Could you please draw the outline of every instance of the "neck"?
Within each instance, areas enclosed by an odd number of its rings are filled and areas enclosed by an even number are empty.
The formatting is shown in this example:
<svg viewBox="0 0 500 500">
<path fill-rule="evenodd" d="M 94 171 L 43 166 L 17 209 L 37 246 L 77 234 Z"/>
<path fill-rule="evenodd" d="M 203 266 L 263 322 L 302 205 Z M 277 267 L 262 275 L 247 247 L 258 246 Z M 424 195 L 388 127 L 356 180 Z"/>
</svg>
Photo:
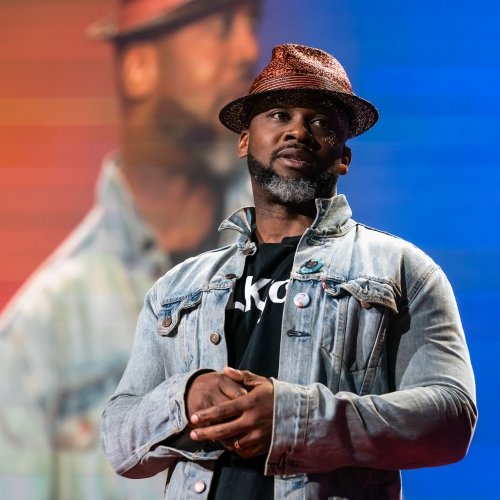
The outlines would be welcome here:
<svg viewBox="0 0 500 500">
<path fill-rule="evenodd" d="M 299 205 L 291 207 L 280 203 L 264 202 L 255 198 L 256 226 L 256 237 L 259 242 L 268 243 L 276 243 L 281 242 L 284 237 L 289 237 L 303 234 L 307 228 L 311 225 L 315 218 L 316 214 L 316 207 L 314 201 L 303 205 Z"/>
</svg>

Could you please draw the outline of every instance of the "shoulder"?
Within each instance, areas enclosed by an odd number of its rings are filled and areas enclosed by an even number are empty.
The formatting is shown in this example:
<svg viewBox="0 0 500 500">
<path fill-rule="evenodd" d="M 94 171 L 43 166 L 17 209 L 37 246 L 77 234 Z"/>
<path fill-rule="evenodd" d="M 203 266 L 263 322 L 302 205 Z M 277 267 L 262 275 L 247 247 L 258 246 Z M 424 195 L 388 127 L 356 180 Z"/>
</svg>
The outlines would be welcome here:
<svg viewBox="0 0 500 500">
<path fill-rule="evenodd" d="M 438 265 L 429 255 L 412 243 L 390 233 L 361 224 L 357 223 L 352 234 L 352 264 L 351 269 L 354 275 L 375 278 L 391 284 L 400 296 L 405 296 L 409 299 L 417 293 L 433 273 L 444 274 Z"/>
<path fill-rule="evenodd" d="M 205 252 L 196 256 L 187 259 L 174 267 L 166 273 L 163 277 L 159 279 L 155 286 L 159 288 L 170 287 L 181 288 L 202 287 L 213 281 L 220 273 L 222 267 L 237 251 L 237 244 L 232 244 Z"/>
<path fill-rule="evenodd" d="M 356 223 L 355 229 L 356 233 L 355 238 L 355 245 L 361 246 L 364 245 L 374 253 L 374 257 L 385 257 L 399 261 L 414 261 L 418 265 L 422 265 L 429 266 L 434 268 L 438 266 L 429 255 L 412 243 L 400 237 L 385 231 L 362 224 Z"/>
</svg>

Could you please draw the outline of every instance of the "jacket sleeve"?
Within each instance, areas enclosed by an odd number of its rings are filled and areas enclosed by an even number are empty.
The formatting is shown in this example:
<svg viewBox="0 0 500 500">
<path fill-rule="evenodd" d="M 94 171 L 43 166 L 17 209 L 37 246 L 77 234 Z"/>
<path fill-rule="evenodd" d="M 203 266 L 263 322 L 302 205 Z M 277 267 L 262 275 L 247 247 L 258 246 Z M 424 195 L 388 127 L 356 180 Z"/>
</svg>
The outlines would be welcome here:
<svg viewBox="0 0 500 500">
<path fill-rule="evenodd" d="M 15 491 L 22 491 L 28 499 L 39 500 L 49 498 L 50 494 L 52 443 L 50 438 L 53 425 L 52 401 L 44 395 L 50 395 L 54 387 L 54 364 L 49 362 L 43 355 L 50 344 L 51 336 L 45 328 L 44 310 L 37 310 L 40 314 L 32 319 L 27 315 L 8 323 L 4 315 L 0 320 L 0 482 L 5 499 L 15 497 Z"/>
<path fill-rule="evenodd" d="M 414 468 L 440 465 L 460 460 L 466 453 L 472 436 L 477 416 L 475 404 L 475 385 L 467 347 L 453 292 L 443 272 L 437 267 L 426 279 L 406 306 L 393 319 L 388 332 L 389 377 L 395 390 L 386 394 L 361 396 L 347 392 L 333 393 L 322 384 L 300 385 L 274 380 L 275 396 L 275 407 L 272 442 L 266 465 L 266 475 L 324 472 L 346 466 L 352 466 L 388 469 Z"/>
<path fill-rule="evenodd" d="M 182 457 L 193 460 L 214 460 L 221 452 L 212 450 L 185 437 L 188 421 L 185 409 L 184 396 L 187 385 L 192 377 L 206 370 L 200 370 L 167 376 L 162 352 L 161 337 L 156 334 L 157 316 L 154 310 L 154 287 L 146 296 L 145 303 L 139 317 L 132 353 L 123 376 L 114 394 L 109 400 L 104 410 L 101 422 L 101 438 L 103 449 L 115 472 L 126 477 L 133 478 L 150 477 L 171 466 Z"/>
</svg>

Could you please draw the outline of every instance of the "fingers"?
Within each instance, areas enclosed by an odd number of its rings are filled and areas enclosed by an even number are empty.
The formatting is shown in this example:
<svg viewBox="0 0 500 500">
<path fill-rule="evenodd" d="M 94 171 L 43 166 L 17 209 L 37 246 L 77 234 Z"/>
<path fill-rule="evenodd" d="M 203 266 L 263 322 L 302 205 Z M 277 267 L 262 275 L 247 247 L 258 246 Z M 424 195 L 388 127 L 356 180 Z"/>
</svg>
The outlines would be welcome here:
<svg viewBox="0 0 500 500">
<path fill-rule="evenodd" d="M 266 453 L 269 449 L 272 435 L 274 392 L 272 380 L 247 372 L 226 367 L 218 379 L 217 390 L 225 395 L 223 399 L 210 406 L 201 407 L 191 416 L 190 421 L 195 428 L 191 430 L 190 437 L 195 441 L 220 441 L 225 448 L 238 454 L 245 459 Z"/>
<path fill-rule="evenodd" d="M 196 426 L 205 426 L 226 421 L 231 418 L 237 417 L 241 415 L 243 409 L 240 402 L 241 401 L 235 400 L 225 402 L 215 406 L 198 411 L 191 418 L 191 423 Z"/>
<path fill-rule="evenodd" d="M 231 400 L 247 394 L 248 391 L 236 380 L 230 378 L 224 373 L 218 380 L 218 386 L 220 391 Z M 235 372 L 238 370 L 234 370 Z"/>
<path fill-rule="evenodd" d="M 189 416 L 202 409 L 211 407 L 239 397 L 246 394 L 247 390 L 239 383 L 231 379 L 222 373 L 216 372 L 211 372 L 198 375 L 191 383 L 187 393 L 186 402 L 187 400 L 187 412 Z"/>
<path fill-rule="evenodd" d="M 208 440 L 217 441 L 227 441 L 232 438 L 234 438 L 244 431 L 240 422 L 233 420 L 233 421 L 212 425 L 205 427 L 198 427 L 190 432 L 191 439 L 198 441 Z"/>
<path fill-rule="evenodd" d="M 268 449 L 266 446 L 266 441 L 264 436 L 250 435 L 240 437 L 237 436 L 226 440 L 221 441 L 222 445 L 228 450 L 237 454 L 243 458 L 250 458 L 267 453 Z"/>
<path fill-rule="evenodd" d="M 226 366 L 224 369 L 223 373 L 229 378 L 234 381 L 239 383 L 243 383 L 244 379 L 244 372 L 241 370 L 235 369 L 231 367 Z"/>
<path fill-rule="evenodd" d="M 202 410 L 192 416 L 191 421 L 197 428 L 191 432 L 191 438 L 195 440 L 211 440 L 224 441 L 239 435 L 242 435 L 250 431 L 252 427 L 252 422 L 247 418 L 241 418 L 252 404 L 253 397 L 246 396 Z"/>
<path fill-rule="evenodd" d="M 250 389 L 268 380 L 267 378 L 257 375 L 247 370 L 237 370 L 233 368 L 229 367 L 224 367 L 224 375 L 236 382 L 241 384 Z"/>
<path fill-rule="evenodd" d="M 270 380 L 265 379 L 267 384 L 262 383 L 248 394 L 237 399 L 198 411 L 192 417 L 190 422 L 197 427 L 191 431 L 190 436 L 193 440 L 208 440 L 225 442 L 232 439 L 234 443 L 227 442 L 226 445 L 239 453 L 242 450 L 235 450 L 234 439 L 238 439 L 243 449 L 247 446 L 253 446 L 255 441 L 259 443 L 263 442 L 268 448 L 272 431 L 273 411 L 273 386 Z"/>
<path fill-rule="evenodd" d="M 191 423 L 197 426 L 201 425 L 206 426 L 224 422 L 231 419 L 236 419 L 245 413 L 249 421 L 254 424 L 261 418 L 266 419 L 273 414 L 273 385 L 271 381 L 263 377 L 256 377 L 260 380 L 256 387 L 245 395 L 232 400 L 220 403 L 207 408 L 201 408 L 191 416 Z"/>
<path fill-rule="evenodd" d="M 226 408 L 222 405 L 227 401 L 235 400 L 247 394 L 249 390 L 265 382 L 270 382 L 266 378 L 255 375 L 248 371 L 237 370 L 226 366 L 223 373 L 213 372 L 200 375 L 193 381 L 188 393 L 187 401 L 188 405 L 188 414 L 193 425 L 200 425 L 223 420 L 236 414 L 225 414 L 231 407 Z M 206 419 L 201 418 L 200 410 L 206 409 L 210 409 L 213 407 L 212 413 L 206 415 Z"/>
</svg>

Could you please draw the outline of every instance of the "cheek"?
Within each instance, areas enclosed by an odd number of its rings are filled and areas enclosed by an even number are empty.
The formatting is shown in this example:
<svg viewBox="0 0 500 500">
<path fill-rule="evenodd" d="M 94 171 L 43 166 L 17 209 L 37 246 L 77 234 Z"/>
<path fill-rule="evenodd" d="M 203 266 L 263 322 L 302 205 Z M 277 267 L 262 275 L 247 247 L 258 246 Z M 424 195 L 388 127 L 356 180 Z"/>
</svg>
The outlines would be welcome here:
<svg viewBox="0 0 500 500">
<path fill-rule="evenodd" d="M 328 160 L 333 161 L 341 159 L 344 149 L 344 143 L 339 143 L 337 139 L 330 136 L 326 136 L 319 139 L 318 142 L 321 144 L 322 154 L 323 157 Z"/>
<path fill-rule="evenodd" d="M 208 85 L 212 85 L 216 84 L 224 70 L 224 46 L 220 42 L 218 38 L 214 36 L 202 37 L 203 42 L 201 46 L 195 45 L 198 49 L 191 60 L 193 71 L 193 76 L 201 83 Z M 212 92 L 214 88 L 205 88 L 205 92 Z"/>
<path fill-rule="evenodd" d="M 217 76 L 220 72 L 218 70 L 219 66 L 216 61 L 207 59 L 200 59 L 197 64 L 197 68 L 193 75 L 194 80 L 198 83 L 198 86 L 201 92 L 209 94 L 214 91 L 213 90 L 214 85 L 217 81 Z M 206 91 L 211 88 L 210 92 Z"/>
<path fill-rule="evenodd" d="M 336 149 L 338 145 L 338 142 L 336 138 L 332 136 L 325 136 L 320 139 L 321 144 L 325 147 L 330 148 Z"/>
<path fill-rule="evenodd" d="M 254 115 L 248 130 L 248 153 L 260 162 L 269 165 L 273 152 L 283 145 L 280 140 L 283 133 L 283 131 L 271 126 L 262 118 L 262 114 Z"/>
<path fill-rule="evenodd" d="M 208 53 L 208 54 L 200 53 L 189 59 L 189 63 L 185 65 L 182 75 L 183 84 L 185 89 L 209 95 L 213 92 L 213 88 L 217 81 L 217 76 L 219 73 L 219 69 L 222 65 L 219 60 L 218 57 Z"/>
<path fill-rule="evenodd" d="M 264 164 L 269 165 L 273 149 L 272 145 L 268 141 L 262 140 L 255 138 L 249 142 L 247 152 L 252 155 L 255 159 Z"/>
</svg>

